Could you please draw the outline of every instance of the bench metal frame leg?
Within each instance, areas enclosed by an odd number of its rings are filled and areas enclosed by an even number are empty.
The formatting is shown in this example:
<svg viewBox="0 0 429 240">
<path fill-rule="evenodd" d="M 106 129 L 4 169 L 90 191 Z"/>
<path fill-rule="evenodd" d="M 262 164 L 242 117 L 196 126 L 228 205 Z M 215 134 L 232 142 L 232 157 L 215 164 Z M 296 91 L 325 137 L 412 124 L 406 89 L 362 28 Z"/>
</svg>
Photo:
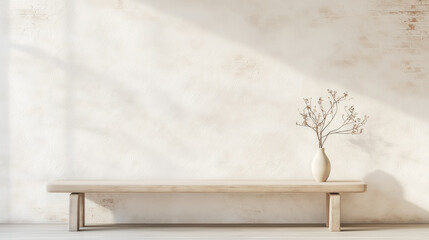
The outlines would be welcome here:
<svg viewBox="0 0 429 240">
<path fill-rule="evenodd" d="M 330 232 L 337 232 L 341 231 L 341 225 L 340 221 L 341 215 L 341 197 L 339 193 L 328 193 L 326 197 L 327 205 L 327 223 L 326 223 L 329 228 Z"/>
<path fill-rule="evenodd" d="M 69 206 L 69 231 L 73 232 L 74 231 L 79 231 L 79 228 L 85 226 L 85 194 L 83 193 L 71 193 L 69 199 L 70 199 Z"/>
</svg>

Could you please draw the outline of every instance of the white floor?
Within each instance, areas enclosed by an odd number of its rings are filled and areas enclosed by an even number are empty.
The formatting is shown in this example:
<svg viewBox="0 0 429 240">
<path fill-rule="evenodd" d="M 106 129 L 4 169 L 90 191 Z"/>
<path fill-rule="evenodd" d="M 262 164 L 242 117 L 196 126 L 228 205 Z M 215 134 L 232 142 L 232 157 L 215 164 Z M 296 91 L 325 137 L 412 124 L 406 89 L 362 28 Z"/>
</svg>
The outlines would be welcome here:
<svg viewBox="0 0 429 240">
<path fill-rule="evenodd" d="M 320 225 L 244 225 L 202 225 L 198 226 L 194 225 L 123 225 L 114 225 L 107 227 L 86 227 L 83 231 L 75 232 L 68 232 L 68 225 L 48 225 L 36 224 L 32 225 L 22 224 L 0 224 L 0 239 L 6 239 L 10 240 L 17 239 L 21 240 L 32 239 L 59 239 L 100 239 L 104 240 L 117 239 L 125 240 L 132 239 L 244 239 L 300 239 L 304 240 L 311 239 L 351 239 L 355 240 L 362 239 L 386 239 L 429 240 L 429 224 L 374 224 L 346 225 L 342 227 L 342 232 L 332 233 Z"/>
</svg>

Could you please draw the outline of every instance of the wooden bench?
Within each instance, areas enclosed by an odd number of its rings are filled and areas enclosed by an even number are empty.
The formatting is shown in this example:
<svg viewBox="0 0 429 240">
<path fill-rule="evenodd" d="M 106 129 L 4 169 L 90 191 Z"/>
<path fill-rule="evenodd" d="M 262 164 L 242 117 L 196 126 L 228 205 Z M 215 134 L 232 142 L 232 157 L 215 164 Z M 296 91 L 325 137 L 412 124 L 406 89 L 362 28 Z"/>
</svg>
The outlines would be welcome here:
<svg viewBox="0 0 429 240">
<path fill-rule="evenodd" d="M 69 231 L 79 231 L 79 228 L 85 226 L 85 193 L 326 193 L 326 223 L 330 231 L 340 231 L 340 218 L 341 198 L 340 193 L 357 193 L 366 191 L 366 183 L 358 181 L 334 181 L 326 182 L 304 181 L 278 180 L 152 180 L 130 181 L 113 181 L 91 180 L 63 180 L 51 182 L 47 186 L 47 192 L 70 193 L 69 218 Z"/>
</svg>

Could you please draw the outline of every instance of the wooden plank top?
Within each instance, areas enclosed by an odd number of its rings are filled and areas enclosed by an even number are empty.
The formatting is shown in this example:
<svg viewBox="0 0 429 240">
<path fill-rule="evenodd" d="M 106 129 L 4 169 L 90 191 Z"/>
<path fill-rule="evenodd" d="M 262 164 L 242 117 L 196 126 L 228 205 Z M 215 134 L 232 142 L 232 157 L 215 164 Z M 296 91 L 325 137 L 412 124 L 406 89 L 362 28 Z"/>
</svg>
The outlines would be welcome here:
<svg viewBox="0 0 429 240">
<path fill-rule="evenodd" d="M 78 193 L 320 193 L 347 192 L 349 193 L 366 191 L 366 183 L 359 181 L 338 181 L 318 182 L 311 180 L 135 180 L 131 181 L 127 180 L 59 180 L 47 184 L 47 192 Z"/>
</svg>

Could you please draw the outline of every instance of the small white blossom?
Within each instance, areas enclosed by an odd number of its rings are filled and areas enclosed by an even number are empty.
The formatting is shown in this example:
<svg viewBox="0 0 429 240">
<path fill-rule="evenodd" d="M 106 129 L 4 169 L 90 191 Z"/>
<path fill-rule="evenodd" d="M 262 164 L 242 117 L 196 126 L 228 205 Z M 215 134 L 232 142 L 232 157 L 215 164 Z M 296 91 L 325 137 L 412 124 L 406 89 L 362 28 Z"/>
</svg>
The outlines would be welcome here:
<svg viewBox="0 0 429 240">
<path fill-rule="evenodd" d="M 363 118 L 357 118 L 358 113 L 355 111 L 355 107 L 353 105 L 349 107 L 345 105 L 344 109 L 345 113 L 341 115 L 343 122 L 337 127 L 330 126 L 337 114 L 339 104 L 344 101 L 349 100 L 347 91 L 341 95 L 337 95 L 337 91 L 335 91 L 328 89 L 329 97 L 328 95 L 329 104 L 329 108 L 325 108 L 323 105 L 323 99 L 319 96 L 317 103 L 313 107 L 311 98 L 303 98 L 305 105 L 301 112 L 298 108 L 298 110 L 303 120 L 301 123 L 296 123 L 297 125 L 311 128 L 316 134 L 320 148 L 322 148 L 328 136 L 335 134 L 350 134 L 357 135 L 363 132 L 362 126 L 365 125 L 369 117 L 365 114 Z"/>
</svg>

